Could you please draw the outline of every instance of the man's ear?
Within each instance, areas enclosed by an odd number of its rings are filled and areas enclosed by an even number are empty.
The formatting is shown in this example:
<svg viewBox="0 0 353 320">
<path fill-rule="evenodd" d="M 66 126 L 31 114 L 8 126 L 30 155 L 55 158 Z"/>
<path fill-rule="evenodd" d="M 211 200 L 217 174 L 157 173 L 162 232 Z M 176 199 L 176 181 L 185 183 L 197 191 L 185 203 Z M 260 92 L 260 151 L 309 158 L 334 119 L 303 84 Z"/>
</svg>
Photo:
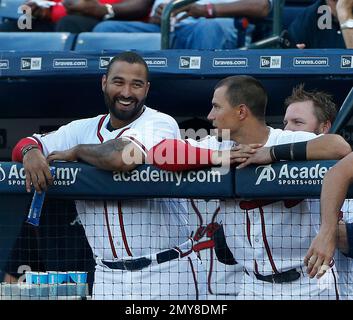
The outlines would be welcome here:
<svg viewBox="0 0 353 320">
<path fill-rule="evenodd" d="M 150 82 L 147 82 L 146 91 L 146 95 L 145 96 L 147 97 L 150 87 Z"/>
<path fill-rule="evenodd" d="M 106 87 L 107 79 L 106 75 L 103 75 L 102 78 L 102 83 L 101 81 L 102 87 L 102 91 L 104 92 Z"/>
<path fill-rule="evenodd" d="M 242 120 L 246 119 L 248 116 L 249 112 L 248 108 L 245 104 L 241 104 L 237 107 L 239 108 L 238 111 L 239 119 Z"/>
<path fill-rule="evenodd" d="M 328 120 L 326 121 L 322 124 L 322 133 L 326 134 L 330 132 L 329 131 L 331 127 L 332 126 L 331 121 Z"/>
</svg>

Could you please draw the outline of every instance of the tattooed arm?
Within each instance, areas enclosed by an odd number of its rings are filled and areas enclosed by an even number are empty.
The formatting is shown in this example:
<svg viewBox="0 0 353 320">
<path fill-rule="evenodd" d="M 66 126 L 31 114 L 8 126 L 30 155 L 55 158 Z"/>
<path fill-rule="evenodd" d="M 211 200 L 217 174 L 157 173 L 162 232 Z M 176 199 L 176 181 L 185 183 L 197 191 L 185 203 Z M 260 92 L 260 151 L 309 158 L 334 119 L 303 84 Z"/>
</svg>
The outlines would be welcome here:
<svg viewBox="0 0 353 320">
<path fill-rule="evenodd" d="M 122 138 L 118 139 L 113 139 L 101 144 L 80 144 L 70 149 L 63 151 L 54 151 L 47 157 L 48 161 L 58 160 L 69 161 L 76 161 L 80 160 L 104 170 L 128 171 L 133 169 L 138 165 L 144 163 L 144 154 L 136 145 L 129 140 Z"/>
</svg>

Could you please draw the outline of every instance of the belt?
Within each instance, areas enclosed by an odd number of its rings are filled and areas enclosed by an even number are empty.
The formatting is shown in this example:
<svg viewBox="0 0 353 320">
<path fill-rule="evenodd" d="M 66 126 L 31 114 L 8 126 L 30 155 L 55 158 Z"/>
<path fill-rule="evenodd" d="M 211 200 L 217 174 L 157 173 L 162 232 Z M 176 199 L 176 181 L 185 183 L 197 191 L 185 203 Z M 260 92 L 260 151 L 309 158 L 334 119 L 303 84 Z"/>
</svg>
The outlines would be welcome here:
<svg viewBox="0 0 353 320">
<path fill-rule="evenodd" d="M 282 283 L 291 282 L 296 280 L 300 278 L 301 274 L 300 272 L 299 272 L 295 269 L 290 269 L 290 270 L 283 272 L 265 276 L 258 274 L 255 273 L 255 277 L 259 280 L 272 283 Z"/>
<path fill-rule="evenodd" d="M 124 260 L 114 261 L 109 261 L 101 260 L 100 262 L 105 266 L 111 269 L 134 271 L 141 270 L 147 267 L 151 264 L 153 260 L 145 257 L 140 257 L 142 258 Z M 171 260 L 176 259 L 180 256 L 178 251 L 174 249 L 170 249 L 156 254 L 156 260 L 158 264 L 160 264 Z"/>
</svg>

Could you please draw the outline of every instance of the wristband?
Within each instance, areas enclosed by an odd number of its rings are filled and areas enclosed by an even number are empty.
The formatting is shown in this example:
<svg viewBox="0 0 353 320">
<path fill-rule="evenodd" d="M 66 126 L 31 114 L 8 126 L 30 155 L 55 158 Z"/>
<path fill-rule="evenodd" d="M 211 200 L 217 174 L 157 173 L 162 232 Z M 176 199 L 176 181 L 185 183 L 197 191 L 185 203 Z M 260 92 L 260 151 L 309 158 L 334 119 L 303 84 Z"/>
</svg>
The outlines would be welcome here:
<svg viewBox="0 0 353 320">
<path fill-rule="evenodd" d="M 272 161 L 287 160 L 293 160 L 300 161 L 307 160 L 307 156 L 306 151 L 307 141 L 303 141 L 305 142 L 301 142 L 286 144 L 278 145 L 271 147 L 270 152 L 270 154 Z"/>
<path fill-rule="evenodd" d="M 25 147 L 24 147 L 21 152 L 22 152 L 22 157 L 24 157 L 28 151 L 29 151 L 33 149 L 39 149 L 38 145 L 30 145 Z"/>
<path fill-rule="evenodd" d="M 284 160 L 292 160 L 291 157 L 291 151 L 290 153 L 291 144 L 281 144 L 283 145 L 279 145 L 273 146 L 273 151 L 272 153 L 274 157 L 277 161 Z"/>
<path fill-rule="evenodd" d="M 271 147 L 270 148 L 270 155 L 271 159 L 273 162 L 277 161 L 277 159 L 274 153 L 274 146 L 273 146 Z"/>
<path fill-rule="evenodd" d="M 303 160 L 307 160 L 307 150 L 306 152 L 307 146 L 307 141 L 305 141 L 303 142 L 293 143 L 292 146 L 292 150 L 293 158 L 292 160 L 302 161 Z"/>
</svg>

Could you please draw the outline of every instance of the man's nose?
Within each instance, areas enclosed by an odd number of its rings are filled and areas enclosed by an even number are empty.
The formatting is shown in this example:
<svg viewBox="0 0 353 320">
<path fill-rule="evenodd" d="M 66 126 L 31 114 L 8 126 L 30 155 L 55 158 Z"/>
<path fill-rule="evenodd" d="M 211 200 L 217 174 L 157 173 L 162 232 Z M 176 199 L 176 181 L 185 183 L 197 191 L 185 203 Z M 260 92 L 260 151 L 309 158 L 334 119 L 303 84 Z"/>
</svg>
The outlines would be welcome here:
<svg viewBox="0 0 353 320">
<path fill-rule="evenodd" d="M 214 120 L 215 116 L 214 118 L 213 108 L 209 113 L 207 117 L 208 120 L 210 121 Z"/>
<path fill-rule="evenodd" d="M 131 95 L 131 89 L 129 85 L 124 85 L 121 92 L 121 95 L 125 97 L 126 98 L 130 97 Z"/>
</svg>

